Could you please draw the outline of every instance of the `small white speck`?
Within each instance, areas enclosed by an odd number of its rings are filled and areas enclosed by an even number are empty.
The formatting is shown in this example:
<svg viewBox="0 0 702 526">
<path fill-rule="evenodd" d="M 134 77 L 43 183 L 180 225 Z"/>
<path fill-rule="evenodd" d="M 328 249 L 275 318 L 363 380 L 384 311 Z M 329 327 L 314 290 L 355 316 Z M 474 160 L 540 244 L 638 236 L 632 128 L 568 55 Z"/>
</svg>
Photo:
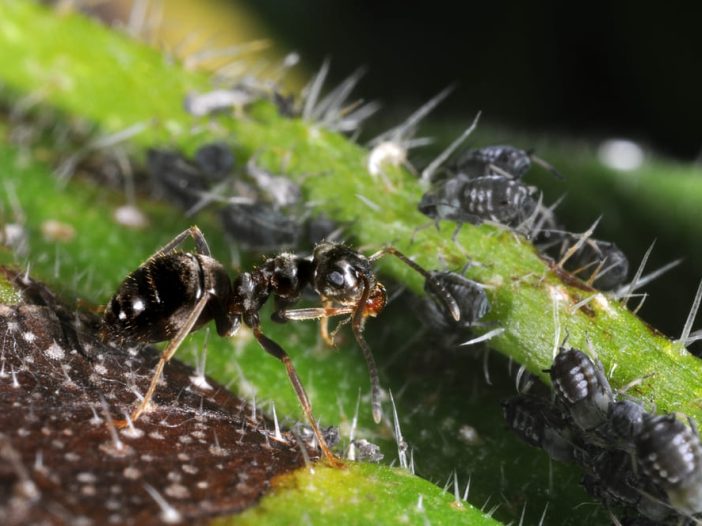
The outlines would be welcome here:
<svg viewBox="0 0 702 526">
<path fill-rule="evenodd" d="M 97 477 L 93 474 L 88 472 L 81 472 L 76 477 L 78 481 L 85 484 L 89 484 L 93 483 L 97 481 Z"/>
<path fill-rule="evenodd" d="M 7 330 L 10 332 L 17 332 L 19 327 L 17 322 L 7 322 Z"/>
<path fill-rule="evenodd" d="M 141 312 L 145 309 L 145 305 L 142 299 L 140 298 L 135 298 L 132 303 L 132 307 L 134 312 Z"/>
<path fill-rule="evenodd" d="M 124 311 L 120 311 L 118 315 L 118 318 L 121 320 L 125 320 L 127 317 L 125 312 Z"/>
<path fill-rule="evenodd" d="M 196 485 L 198 488 L 199 489 L 206 489 L 210 486 L 209 485 L 208 481 L 204 480 L 203 481 L 199 481 Z"/>
<path fill-rule="evenodd" d="M 96 364 L 94 367 L 94 371 L 98 374 L 102 376 L 106 375 L 108 371 L 106 367 L 104 365 L 100 364 Z"/>
<path fill-rule="evenodd" d="M 70 462 L 75 462 L 81 459 L 80 455 L 74 452 L 69 452 L 64 455 L 65 459 Z"/>
<path fill-rule="evenodd" d="M 134 467 L 131 466 L 126 468 L 123 471 L 123 476 L 128 479 L 134 480 L 139 479 L 142 475 L 141 471 L 138 469 Z"/>
<path fill-rule="evenodd" d="M 22 337 L 25 341 L 29 343 L 33 343 L 36 339 L 36 335 L 34 333 L 27 331 L 29 332 L 23 332 Z"/>
<path fill-rule="evenodd" d="M 174 483 L 165 488 L 164 493 L 168 496 L 174 498 L 180 499 L 189 498 L 190 494 L 189 490 L 184 486 L 182 484 Z"/>
<path fill-rule="evenodd" d="M 199 470 L 198 468 L 192 465 L 188 464 L 184 464 L 183 466 L 182 464 L 182 470 L 186 473 L 193 475 L 197 473 Z"/>
<path fill-rule="evenodd" d="M 164 440 L 165 438 L 160 432 L 156 431 L 151 431 L 148 436 L 153 439 L 158 440 Z"/>
<path fill-rule="evenodd" d="M 86 496 L 92 496 L 96 495 L 97 492 L 95 486 L 91 485 L 86 485 L 81 488 L 81 493 Z"/>
</svg>

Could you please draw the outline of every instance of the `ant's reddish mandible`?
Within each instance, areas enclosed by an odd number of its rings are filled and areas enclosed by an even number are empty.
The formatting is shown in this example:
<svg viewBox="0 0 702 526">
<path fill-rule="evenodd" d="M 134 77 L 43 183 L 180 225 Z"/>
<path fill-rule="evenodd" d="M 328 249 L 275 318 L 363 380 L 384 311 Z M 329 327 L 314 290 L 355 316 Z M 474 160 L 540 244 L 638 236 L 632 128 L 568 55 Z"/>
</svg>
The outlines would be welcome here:
<svg viewBox="0 0 702 526">
<path fill-rule="evenodd" d="M 219 336 L 233 336 L 242 322 L 251 328 L 255 337 L 264 350 L 282 361 L 307 419 L 326 458 L 333 464 L 339 463 L 330 450 L 316 423 L 309 400 L 289 356 L 278 344 L 261 332 L 259 311 L 272 294 L 277 308 L 273 316 L 276 321 L 318 319 L 322 320 L 322 332 L 328 340 L 326 320 L 334 316 L 349 315 L 355 337 L 367 362 L 371 381 L 371 399 L 374 420 L 378 423 L 382 417 L 379 395 L 380 391 L 376 365 L 368 345 L 362 335 L 365 318 L 379 314 L 386 302 L 385 289 L 372 272 L 371 265 L 385 254 L 393 255 L 422 275 L 443 300 L 456 320 L 460 317 L 458 306 L 448 292 L 422 268 L 393 247 L 388 247 L 368 257 L 340 244 L 325 242 L 316 245 L 312 258 L 305 258 L 289 253 L 282 253 L 265 261 L 262 266 L 230 280 L 223 266 L 211 256 L 207 242 L 198 227 L 192 226 L 177 236 L 153 255 L 125 279 L 105 309 L 102 330 L 103 338 L 114 341 L 156 342 L 170 340 L 157 365 L 149 387 L 142 401 L 132 412 L 131 419 L 136 421 L 147 407 L 154 394 L 163 369 L 190 332 L 214 319 Z M 311 285 L 321 298 L 324 307 L 287 310 L 299 299 L 306 285 Z M 190 236 L 196 244 L 195 254 L 176 250 Z"/>
</svg>

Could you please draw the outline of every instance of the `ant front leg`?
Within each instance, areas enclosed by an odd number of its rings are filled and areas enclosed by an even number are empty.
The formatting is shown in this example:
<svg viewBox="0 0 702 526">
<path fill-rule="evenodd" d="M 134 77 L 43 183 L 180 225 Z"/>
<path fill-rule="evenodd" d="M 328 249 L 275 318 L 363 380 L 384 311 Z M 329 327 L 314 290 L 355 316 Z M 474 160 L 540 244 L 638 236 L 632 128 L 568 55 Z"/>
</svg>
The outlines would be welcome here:
<svg viewBox="0 0 702 526">
<path fill-rule="evenodd" d="M 329 463 L 334 467 L 340 467 L 344 464 L 333 454 L 319 428 L 313 414 L 311 405 L 308 398 L 301 381 L 294 367 L 290 358 L 280 345 L 263 334 L 257 320 L 250 325 L 257 340 L 264 350 L 278 359 L 285 365 L 287 374 L 300 403 L 306 418 L 313 431 L 322 452 Z"/>
<path fill-rule="evenodd" d="M 345 306 L 337 307 L 333 307 L 332 302 L 324 301 L 323 307 L 286 310 L 279 311 L 278 315 L 285 320 L 292 320 L 297 321 L 315 319 L 320 320 L 320 335 L 325 343 L 330 347 L 334 346 L 334 337 L 336 330 L 330 335 L 328 328 L 328 322 L 329 318 L 343 315 L 352 315 L 355 311 L 355 307 Z"/>
</svg>

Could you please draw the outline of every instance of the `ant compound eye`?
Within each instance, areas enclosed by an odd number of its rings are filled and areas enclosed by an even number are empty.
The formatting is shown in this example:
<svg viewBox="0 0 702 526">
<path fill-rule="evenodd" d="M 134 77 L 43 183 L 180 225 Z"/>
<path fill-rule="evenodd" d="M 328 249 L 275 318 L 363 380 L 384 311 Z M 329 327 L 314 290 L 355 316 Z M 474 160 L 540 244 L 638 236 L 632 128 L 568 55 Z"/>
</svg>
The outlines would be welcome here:
<svg viewBox="0 0 702 526">
<path fill-rule="evenodd" d="M 344 276 L 341 272 L 337 271 L 333 271 L 327 275 L 327 281 L 332 285 L 338 287 L 343 287 L 345 281 Z"/>
</svg>

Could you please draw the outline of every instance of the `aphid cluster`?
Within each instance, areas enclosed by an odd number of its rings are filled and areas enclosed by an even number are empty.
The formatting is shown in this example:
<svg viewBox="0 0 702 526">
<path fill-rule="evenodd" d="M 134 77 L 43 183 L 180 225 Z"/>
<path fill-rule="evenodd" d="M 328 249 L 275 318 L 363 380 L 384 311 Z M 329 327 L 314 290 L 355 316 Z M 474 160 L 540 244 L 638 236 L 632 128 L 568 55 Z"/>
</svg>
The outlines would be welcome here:
<svg viewBox="0 0 702 526">
<path fill-rule="evenodd" d="M 454 161 L 447 162 L 457 147 L 476 126 L 477 119 L 472 126 L 443 152 L 424 170 L 422 179 L 432 186 L 422 197 L 418 205 L 419 211 L 437 221 L 446 220 L 457 223 L 458 227 L 464 223 L 479 224 L 487 221 L 503 225 L 530 237 L 544 255 L 557 260 L 560 267 L 579 276 L 597 289 L 613 292 L 625 283 L 629 270 L 629 263 L 624 253 L 613 243 L 591 238 L 589 233 L 579 236 L 566 232 L 559 225 L 552 208 L 544 207 L 535 187 L 525 184 L 523 179 L 535 163 L 561 178 L 555 167 L 530 152 L 508 145 L 493 145 L 458 153 Z"/>
<path fill-rule="evenodd" d="M 479 224 L 486 221 L 490 221 L 517 228 L 531 220 L 532 224 L 540 215 L 544 221 L 548 211 L 542 208 L 539 201 L 535 196 L 536 189 L 525 184 L 522 179 L 531 166 L 534 158 L 531 153 L 506 145 L 495 145 L 467 151 L 460 155 L 454 163 L 442 170 L 440 179 L 434 182 L 431 189 L 423 195 L 418 207 L 421 212 L 437 220 L 449 220 L 460 224 L 464 223 Z M 425 170 L 426 179 L 432 179 L 434 167 Z M 555 169 L 540 159 L 539 163 L 555 173 Z M 449 152 L 456 147 L 455 143 L 446 150 Z M 447 155 L 445 151 L 439 158 Z"/>
<path fill-rule="evenodd" d="M 258 166 L 253 158 L 249 161 L 243 174 L 237 174 L 236 163 L 230 146 L 223 143 L 210 143 L 199 148 L 190 160 L 177 151 L 152 149 L 148 152 L 147 168 L 157 192 L 166 199 L 176 204 L 190 216 L 215 202 L 218 206 L 218 215 L 224 231 L 242 250 L 275 251 L 282 249 L 298 247 L 310 247 L 324 239 L 333 239 L 341 233 L 338 226 L 323 215 L 313 217 L 308 213 L 301 212 L 301 189 L 286 177 L 269 173 Z"/>
<path fill-rule="evenodd" d="M 374 262 L 385 255 L 394 256 L 424 277 L 428 286 L 446 305 L 447 312 L 455 319 L 460 319 L 459 306 L 441 282 L 393 247 L 388 247 L 368 257 L 342 244 L 323 242 L 316 245 L 311 256 L 305 257 L 289 253 L 282 253 L 265 261 L 262 265 L 231 280 L 220 263 L 211 257 L 207 242 L 198 227 L 192 227 L 174 238 L 126 278 L 106 307 L 101 331 L 104 340 L 118 343 L 131 342 L 147 343 L 170 340 L 162 355 L 144 397 L 132 413 L 131 419 L 136 420 L 146 409 L 156 390 L 163 369 L 189 333 L 214 320 L 218 335 L 225 337 L 234 335 L 242 323 L 251 328 L 260 346 L 284 364 L 290 381 L 323 453 L 330 462 L 337 463 L 313 415 L 310 403 L 292 362 L 283 348 L 263 333 L 259 311 L 271 296 L 275 302 L 274 321 L 320 319 L 322 336 L 328 339 L 327 322 L 330 317 L 348 316 L 356 340 L 367 362 L 371 383 L 371 401 L 374 420 L 378 423 L 382 416 L 377 368 L 370 349 L 362 334 L 365 320 L 380 313 L 386 304 L 385 288 L 377 279 L 371 268 Z M 312 288 L 321 301 L 322 307 L 291 309 L 306 288 Z M 192 238 L 196 247 L 195 254 L 177 250 L 188 237 Z"/>
<path fill-rule="evenodd" d="M 627 515 L 632 519 L 649 521 L 654 524 L 692 524 L 695 515 L 702 514 L 702 447 L 694 426 L 685 424 L 672 414 L 660 416 L 647 412 L 641 403 L 633 399 L 616 396 L 609 384 L 599 360 L 592 360 L 578 349 L 561 349 L 549 371 L 555 392 L 555 402 L 535 395 L 521 394 L 503 403 L 504 414 L 509 427 L 527 444 L 544 449 L 553 460 L 577 463 L 584 471 L 582 483 L 588 493 L 602 502 L 608 509 Z"/>
</svg>

